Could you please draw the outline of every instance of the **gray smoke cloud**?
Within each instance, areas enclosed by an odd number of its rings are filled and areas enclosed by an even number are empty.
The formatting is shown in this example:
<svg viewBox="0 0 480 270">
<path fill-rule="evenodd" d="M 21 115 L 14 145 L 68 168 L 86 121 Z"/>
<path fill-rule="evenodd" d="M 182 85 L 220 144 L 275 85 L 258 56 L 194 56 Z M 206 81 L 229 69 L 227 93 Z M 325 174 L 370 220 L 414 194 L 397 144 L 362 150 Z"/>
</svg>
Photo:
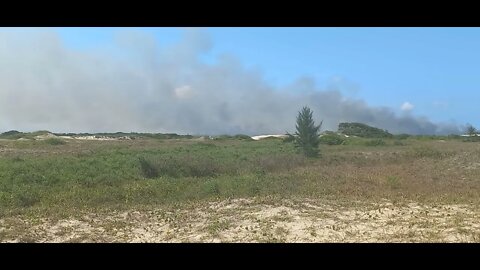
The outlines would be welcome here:
<svg viewBox="0 0 480 270">
<path fill-rule="evenodd" d="M 222 55 L 215 64 L 206 64 L 198 58 L 211 48 L 212 44 L 207 34 L 197 29 L 186 29 L 181 40 L 175 44 L 167 47 L 160 47 L 153 37 L 141 32 L 125 31 L 117 35 L 114 53 L 103 50 L 75 50 L 64 45 L 61 39 L 55 32 L 43 29 L 26 33 L 16 33 L 12 31 L 0 31 L 0 132 L 12 129 L 25 131 L 46 130 L 57 132 L 174 132 L 184 134 L 265 134 L 294 132 L 297 112 L 305 105 L 313 109 L 316 121 L 323 120 L 323 129 L 336 130 L 339 122 L 361 122 L 397 133 L 424 134 L 447 134 L 461 132 L 455 124 L 434 124 L 426 118 L 409 115 L 396 115 L 393 110 L 385 107 L 371 107 L 364 100 L 348 98 L 335 89 L 317 89 L 314 79 L 300 78 L 295 83 L 276 90 L 257 72 L 246 69 L 234 56 Z"/>
</svg>

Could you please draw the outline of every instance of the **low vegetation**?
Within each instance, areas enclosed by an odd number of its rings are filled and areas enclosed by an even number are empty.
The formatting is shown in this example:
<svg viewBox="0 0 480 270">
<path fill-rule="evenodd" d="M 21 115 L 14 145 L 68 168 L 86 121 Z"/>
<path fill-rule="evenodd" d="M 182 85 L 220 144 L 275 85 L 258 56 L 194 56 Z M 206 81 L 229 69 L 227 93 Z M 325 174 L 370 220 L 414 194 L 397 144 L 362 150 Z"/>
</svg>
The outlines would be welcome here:
<svg viewBox="0 0 480 270">
<path fill-rule="evenodd" d="M 351 136 L 355 136 L 369 138 L 392 138 L 393 136 L 392 134 L 385 130 L 384 130 L 361 123 L 340 123 L 338 127 L 338 132 L 347 135 Z"/>
<path fill-rule="evenodd" d="M 329 145 L 341 145 L 345 143 L 345 138 L 342 136 L 337 134 L 331 133 L 330 134 L 326 134 L 320 137 L 320 144 Z"/>
<path fill-rule="evenodd" d="M 294 195 L 313 197 L 337 196 L 362 198 L 383 197 L 437 198 L 476 199 L 479 193 L 474 191 L 480 188 L 475 172 L 480 173 L 479 156 L 480 148 L 465 144 L 461 140 L 439 141 L 423 141 L 409 138 L 401 141 L 406 143 L 398 148 L 397 140 L 389 139 L 377 140 L 357 138 L 344 138 L 345 144 L 335 145 L 323 144 L 322 149 L 322 158 L 311 160 L 297 154 L 293 145 L 279 140 L 246 141 L 233 139 L 222 141 L 209 140 L 201 142 L 185 139 L 166 143 L 150 139 L 131 141 L 72 141 L 65 144 L 62 140 L 31 141 L 0 141 L 0 206 L 3 214 L 27 210 L 31 208 L 54 209 L 59 207 L 63 209 L 83 207 L 102 207 L 123 205 L 127 201 L 131 204 L 151 204 L 209 199 L 208 187 L 214 183 L 218 190 L 215 195 L 223 198 L 265 195 L 289 196 Z M 403 188 L 392 194 L 390 189 L 384 189 L 383 182 L 393 171 L 403 176 L 398 178 Z"/>
<path fill-rule="evenodd" d="M 44 141 L 46 144 L 53 145 L 62 145 L 66 143 L 64 140 L 56 138 L 49 138 Z"/>
<path fill-rule="evenodd" d="M 449 205 L 469 205 L 474 216 L 480 204 L 480 144 L 463 142 L 464 137 L 444 136 L 408 136 L 388 138 L 347 137 L 329 132 L 320 138 L 321 158 L 309 158 L 297 152 L 293 143 L 280 139 L 252 141 L 243 136 L 234 136 L 213 140 L 205 137 L 160 139 L 146 136 L 130 140 L 85 141 L 55 138 L 42 140 L 26 140 L 6 139 L 0 140 L 0 241 L 13 238 L 31 231 L 30 227 L 44 219 L 55 220 L 71 217 L 81 218 L 87 213 L 116 213 L 141 209 L 170 209 L 168 213 L 177 213 L 175 209 L 196 209 L 214 202 L 222 203 L 234 200 L 253 200 L 244 208 L 259 211 L 255 206 L 268 204 L 288 213 L 277 216 L 278 224 L 266 216 L 254 225 L 244 225 L 229 212 L 223 216 L 216 216 L 202 232 L 209 237 L 220 237 L 224 232 L 242 227 L 254 236 L 251 241 L 275 242 L 292 240 L 294 216 L 311 208 L 284 207 L 277 204 L 285 201 L 326 202 L 333 207 L 314 213 L 332 214 L 332 223 L 337 210 L 352 207 L 361 214 L 360 205 L 375 205 L 386 200 L 399 209 L 399 213 L 407 213 L 407 206 L 413 202 L 441 210 Z M 313 215 L 304 229 L 312 239 L 323 240 L 322 228 L 329 228 L 333 235 L 351 225 L 342 222 L 322 225 L 315 223 L 328 217 L 320 215 L 316 220 Z M 438 224 L 458 224 L 458 230 L 475 233 L 470 239 L 477 239 L 480 232 L 462 227 L 472 217 L 462 216 L 459 221 L 438 219 Z M 413 235 L 398 235 L 391 239 L 444 239 L 432 229 L 432 235 L 427 238 Z M 182 218 L 169 216 L 164 219 L 177 229 L 186 226 Z M 19 241 L 39 241 L 31 235 Z M 385 226 L 395 226 L 386 221 L 396 219 L 385 216 Z M 342 210 L 342 216 L 349 217 L 350 210 Z M 38 221 L 27 223 L 18 223 L 25 219 Z M 14 136 L 20 134 L 12 132 L 4 136 Z M 245 216 L 245 220 L 257 220 L 253 217 Z M 211 214 L 221 210 L 209 210 Z M 337 242 L 343 239 L 331 238 Z M 175 235 L 183 235 L 179 230 Z"/>
</svg>

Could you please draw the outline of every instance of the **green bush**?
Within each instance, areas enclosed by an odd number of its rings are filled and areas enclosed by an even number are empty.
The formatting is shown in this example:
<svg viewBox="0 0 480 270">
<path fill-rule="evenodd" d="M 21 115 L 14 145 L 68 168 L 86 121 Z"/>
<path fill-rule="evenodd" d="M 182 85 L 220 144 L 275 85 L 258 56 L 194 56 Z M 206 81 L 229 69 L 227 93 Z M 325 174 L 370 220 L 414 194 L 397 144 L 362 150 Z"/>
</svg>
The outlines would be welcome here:
<svg viewBox="0 0 480 270">
<path fill-rule="evenodd" d="M 480 136 L 471 136 L 469 137 L 465 137 L 461 140 L 464 142 L 479 142 L 480 140 Z"/>
<path fill-rule="evenodd" d="M 425 141 L 438 140 L 439 138 L 438 136 L 432 135 L 414 135 L 416 136 L 411 136 L 414 138 L 421 141 Z"/>
<path fill-rule="evenodd" d="M 50 138 L 43 141 L 47 144 L 52 145 L 63 145 L 67 143 L 64 140 L 56 138 Z"/>
<path fill-rule="evenodd" d="M 393 138 L 397 140 L 404 140 L 410 137 L 410 135 L 408 134 L 397 134 L 399 135 L 394 135 Z"/>
<path fill-rule="evenodd" d="M 283 138 L 281 138 L 273 136 L 269 136 L 264 138 L 261 140 L 265 140 L 269 141 L 267 140 L 276 141 L 283 141 Z"/>
<path fill-rule="evenodd" d="M 145 178 L 155 178 L 159 176 L 166 176 L 175 178 L 184 177 L 207 177 L 215 176 L 219 172 L 219 168 L 212 159 L 204 158 L 193 158 L 185 156 L 183 157 L 177 157 L 173 158 L 169 157 L 153 158 L 148 159 L 141 157 L 139 160 L 142 173 Z"/>
<path fill-rule="evenodd" d="M 22 138 L 25 134 L 25 133 L 14 130 L 10 130 L 12 131 L 3 132 L 5 133 L 0 134 L 0 138 L 5 139 L 17 139 Z"/>
<path fill-rule="evenodd" d="M 219 195 L 220 193 L 220 188 L 218 182 L 214 180 L 210 180 L 206 182 L 205 182 L 203 187 L 205 192 L 210 195 Z"/>
<path fill-rule="evenodd" d="M 99 133 L 95 135 L 97 135 L 113 137 L 117 137 L 121 135 L 124 136 L 128 136 L 132 138 L 138 137 L 142 137 L 158 139 L 191 139 L 195 136 L 189 135 L 179 135 L 175 133 L 156 133 L 152 134 L 148 133 L 120 133 L 116 132 L 118 133 Z"/>
<path fill-rule="evenodd" d="M 395 140 L 394 143 L 395 146 L 404 146 L 407 145 L 403 142 L 399 140 Z"/>
<path fill-rule="evenodd" d="M 295 136 L 294 136 L 290 134 L 288 134 L 288 136 L 282 139 L 282 142 L 288 143 L 296 141 L 295 140 Z"/>
<path fill-rule="evenodd" d="M 145 178 L 155 178 L 159 175 L 157 170 L 151 161 L 148 160 L 143 157 L 140 157 L 139 160 L 141 170 L 142 174 Z"/>
<path fill-rule="evenodd" d="M 214 140 L 230 140 L 234 139 L 239 140 L 253 141 L 253 140 L 250 136 L 243 134 L 238 134 L 233 136 L 224 134 L 226 135 L 221 135 L 214 138 Z"/>
<path fill-rule="evenodd" d="M 23 133 L 15 130 L 11 130 L 6 132 L 5 132 L 0 135 L 1 136 L 8 136 L 20 134 L 24 134 Z"/>
<path fill-rule="evenodd" d="M 373 127 L 367 125 L 362 123 L 340 123 L 338 127 L 338 132 L 342 133 L 343 134 L 351 136 L 355 136 L 369 138 L 391 138 L 394 136 L 388 132 L 388 131 Z"/>
<path fill-rule="evenodd" d="M 215 139 L 213 140 L 221 141 L 233 139 L 233 136 L 227 135 L 221 135 L 213 138 Z"/>
<path fill-rule="evenodd" d="M 386 145 L 386 142 L 384 140 L 380 139 L 376 139 L 372 140 L 369 140 L 365 142 L 365 145 L 368 146 L 382 146 Z"/>
<path fill-rule="evenodd" d="M 451 134 L 447 136 L 447 139 L 460 139 L 463 138 L 459 135 L 455 134 Z"/>
<path fill-rule="evenodd" d="M 320 144 L 333 145 L 341 145 L 345 143 L 345 139 L 341 136 L 336 134 L 327 134 L 320 137 Z"/>
<path fill-rule="evenodd" d="M 243 134 L 238 134 L 233 137 L 234 138 L 240 140 L 250 141 L 254 141 L 253 140 L 250 136 Z"/>
<path fill-rule="evenodd" d="M 36 193 L 32 192 L 27 192 L 29 193 L 19 193 L 17 197 L 16 195 L 16 201 L 15 201 L 17 206 L 23 207 L 25 208 L 30 207 L 36 204 L 40 201 L 39 197 Z"/>
</svg>

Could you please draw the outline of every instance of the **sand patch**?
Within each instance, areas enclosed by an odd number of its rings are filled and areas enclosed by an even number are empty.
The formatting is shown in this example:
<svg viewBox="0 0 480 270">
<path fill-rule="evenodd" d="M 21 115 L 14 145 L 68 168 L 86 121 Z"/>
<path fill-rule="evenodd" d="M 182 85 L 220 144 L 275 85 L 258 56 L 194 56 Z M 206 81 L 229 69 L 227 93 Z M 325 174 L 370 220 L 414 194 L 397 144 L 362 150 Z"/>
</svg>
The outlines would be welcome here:
<svg viewBox="0 0 480 270">
<path fill-rule="evenodd" d="M 173 211 L 160 209 L 112 213 L 108 215 L 87 214 L 81 218 L 66 219 L 54 222 L 47 219 L 42 219 L 34 224 L 24 221 L 25 231 L 12 233 L 12 228 L 6 225 L 6 220 L 0 220 L 0 233 L 3 237 L 2 242 L 19 242 L 23 239 L 30 239 L 35 242 L 480 242 L 479 210 L 471 205 L 426 205 L 413 202 L 398 205 L 388 201 L 373 203 L 354 204 L 348 206 L 325 202 L 284 200 L 273 203 L 262 203 L 248 199 L 240 199 L 206 203 L 197 207 L 180 208 Z"/>
</svg>

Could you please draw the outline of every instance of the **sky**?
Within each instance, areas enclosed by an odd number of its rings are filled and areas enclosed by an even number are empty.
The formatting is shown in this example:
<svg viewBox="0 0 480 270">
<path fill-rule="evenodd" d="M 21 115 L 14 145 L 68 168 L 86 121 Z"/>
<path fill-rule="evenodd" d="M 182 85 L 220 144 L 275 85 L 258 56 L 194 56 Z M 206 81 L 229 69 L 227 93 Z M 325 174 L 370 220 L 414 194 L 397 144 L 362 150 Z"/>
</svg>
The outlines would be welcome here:
<svg viewBox="0 0 480 270">
<path fill-rule="evenodd" d="M 480 28 L 408 28 L 388 27 L 366 28 L 357 27 L 227 28 L 0 28 L 0 132 L 12 129 L 25 131 L 46 130 L 57 132 L 114 132 L 118 131 L 169 132 L 196 134 L 260 134 L 294 132 L 296 113 L 305 105 L 311 107 L 318 122 L 324 120 L 323 129 L 336 130 L 339 122 L 361 122 L 397 133 L 428 134 L 446 134 L 462 132 L 466 123 L 480 127 L 476 103 L 480 96 L 480 52 Z"/>
</svg>

